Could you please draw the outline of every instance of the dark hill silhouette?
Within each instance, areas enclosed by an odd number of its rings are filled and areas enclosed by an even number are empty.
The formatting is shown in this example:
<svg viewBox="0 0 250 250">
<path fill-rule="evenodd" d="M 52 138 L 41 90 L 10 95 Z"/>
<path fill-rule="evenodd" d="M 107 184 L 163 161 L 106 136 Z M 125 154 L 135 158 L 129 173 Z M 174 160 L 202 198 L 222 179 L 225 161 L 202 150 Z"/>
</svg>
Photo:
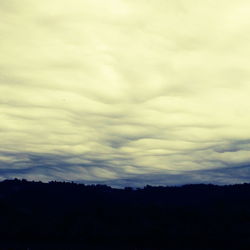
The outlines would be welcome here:
<svg viewBox="0 0 250 250">
<path fill-rule="evenodd" d="M 42 183 L 15 179 L 0 182 L 0 249 L 126 249 L 191 249 L 203 249 L 207 250 L 214 249 L 250 249 L 250 184 L 222 186 L 198 184 L 194 185 L 186 185 L 179 187 L 157 187 L 147 186 L 142 189 L 135 189 L 129 188 L 117 189 L 104 185 L 89 185 L 61 182 Z"/>
</svg>

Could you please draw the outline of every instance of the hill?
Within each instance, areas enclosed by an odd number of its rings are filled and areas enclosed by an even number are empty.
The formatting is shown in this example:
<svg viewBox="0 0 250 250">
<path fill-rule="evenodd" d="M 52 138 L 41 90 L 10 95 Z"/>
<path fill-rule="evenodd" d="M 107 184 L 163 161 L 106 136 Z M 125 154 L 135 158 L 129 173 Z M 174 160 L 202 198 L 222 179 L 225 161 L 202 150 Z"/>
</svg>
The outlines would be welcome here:
<svg viewBox="0 0 250 250">
<path fill-rule="evenodd" d="M 250 184 L 219 186 L 208 184 L 185 185 L 180 187 L 146 186 L 140 189 L 125 188 L 117 189 L 104 185 L 89 185 L 61 182 L 42 183 L 15 179 L 0 182 L 0 249 L 132 249 L 244 249 L 250 249 Z"/>
</svg>

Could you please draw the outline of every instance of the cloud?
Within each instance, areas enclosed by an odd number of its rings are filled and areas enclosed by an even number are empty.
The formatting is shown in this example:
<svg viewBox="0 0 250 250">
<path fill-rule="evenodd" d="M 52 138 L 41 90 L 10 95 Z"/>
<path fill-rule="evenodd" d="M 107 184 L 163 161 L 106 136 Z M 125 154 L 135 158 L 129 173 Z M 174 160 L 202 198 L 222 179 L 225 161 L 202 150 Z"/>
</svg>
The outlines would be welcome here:
<svg viewBox="0 0 250 250">
<path fill-rule="evenodd" d="M 93 181 L 117 180 L 131 178 L 131 174 L 138 176 L 152 176 L 156 173 L 165 174 L 175 171 L 187 176 L 186 171 L 200 171 L 249 164 L 250 139 L 249 132 L 250 119 L 249 115 L 250 73 L 248 60 L 250 55 L 249 34 L 250 23 L 249 18 L 250 4 L 247 0 L 229 1 L 221 0 L 214 3 L 208 0 L 200 2 L 194 0 L 176 1 L 85 0 L 60 1 L 0 0 L 1 23 L 0 28 L 0 134 L 0 175 L 9 177 L 23 174 L 46 180 L 54 178 Z"/>
</svg>

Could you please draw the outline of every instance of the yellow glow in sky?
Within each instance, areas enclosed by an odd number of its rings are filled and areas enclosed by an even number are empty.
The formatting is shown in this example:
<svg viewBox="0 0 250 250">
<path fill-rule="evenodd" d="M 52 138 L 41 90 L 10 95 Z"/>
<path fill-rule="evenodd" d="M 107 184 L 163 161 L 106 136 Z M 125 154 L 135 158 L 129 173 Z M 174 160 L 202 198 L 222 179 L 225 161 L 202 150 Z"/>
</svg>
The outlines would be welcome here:
<svg viewBox="0 0 250 250">
<path fill-rule="evenodd" d="M 11 177 L 26 168 L 26 177 L 48 180 L 52 178 L 92 180 L 109 180 L 144 174 L 175 172 L 222 167 L 250 163 L 250 157 L 250 18 L 250 2 L 246 0 L 206 0 L 202 1 L 194 0 L 70 0 L 0 0 L 0 167 L 2 178 Z"/>
</svg>

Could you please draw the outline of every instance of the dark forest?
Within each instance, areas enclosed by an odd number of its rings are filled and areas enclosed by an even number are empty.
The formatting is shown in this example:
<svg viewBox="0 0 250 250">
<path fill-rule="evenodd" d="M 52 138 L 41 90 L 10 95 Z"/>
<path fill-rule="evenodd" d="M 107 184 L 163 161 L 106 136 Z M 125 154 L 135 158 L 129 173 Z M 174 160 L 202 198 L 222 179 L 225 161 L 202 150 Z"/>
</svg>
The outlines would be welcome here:
<svg viewBox="0 0 250 250">
<path fill-rule="evenodd" d="M 250 184 L 245 184 L 222 186 L 199 184 L 176 187 L 166 186 L 153 187 L 116 189 L 105 185 L 88 185 L 64 182 L 57 182 L 53 181 L 49 183 L 35 182 L 15 179 L 0 182 L 0 249 L 30 249 L 129 249 L 133 250 L 162 249 L 203 249 L 207 250 L 214 249 L 250 249 Z"/>
</svg>

